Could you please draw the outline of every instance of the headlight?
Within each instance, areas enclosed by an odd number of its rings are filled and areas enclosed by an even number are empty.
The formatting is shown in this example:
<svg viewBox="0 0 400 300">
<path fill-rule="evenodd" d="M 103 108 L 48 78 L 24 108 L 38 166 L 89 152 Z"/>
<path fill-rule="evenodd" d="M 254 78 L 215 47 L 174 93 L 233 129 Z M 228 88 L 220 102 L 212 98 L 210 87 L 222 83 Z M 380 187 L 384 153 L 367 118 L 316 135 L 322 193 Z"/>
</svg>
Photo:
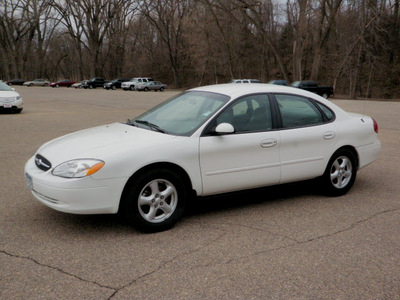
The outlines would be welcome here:
<svg viewBox="0 0 400 300">
<path fill-rule="evenodd" d="M 63 163 L 54 168 L 52 172 L 53 175 L 68 178 L 79 178 L 92 175 L 101 169 L 105 164 L 102 160 L 88 159 L 77 159 L 79 160 L 74 160 Z"/>
</svg>

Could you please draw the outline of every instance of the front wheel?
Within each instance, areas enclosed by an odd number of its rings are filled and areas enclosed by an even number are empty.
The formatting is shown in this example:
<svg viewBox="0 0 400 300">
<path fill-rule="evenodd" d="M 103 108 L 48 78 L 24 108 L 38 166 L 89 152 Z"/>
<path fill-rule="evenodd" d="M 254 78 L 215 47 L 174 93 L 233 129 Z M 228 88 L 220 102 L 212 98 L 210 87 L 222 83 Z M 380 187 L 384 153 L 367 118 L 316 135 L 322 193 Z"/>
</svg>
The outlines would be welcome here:
<svg viewBox="0 0 400 300">
<path fill-rule="evenodd" d="M 330 96 L 326 93 L 322 94 L 322 97 L 326 99 L 330 98 L 328 97 Z"/>
<path fill-rule="evenodd" d="M 357 163 L 355 155 L 351 151 L 344 149 L 340 149 L 334 153 L 332 157 L 329 162 L 325 172 L 322 178 L 325 191 L 328 195 L 333 196 L 341 196 L 346 194 L 350 190 L 354 183 L 356 178 L 357 170 Z"/>
<path fill-rule="evenodd" d="M 135 90 L 135 86 L 133 85 L 131 85 L 130 88 L 131 91 L 134 91 Z"/>
<path fill-rule="evenodd" d="M 150 170 L 134 178 L 128 184 L 121 200 L 124 211 L 129 221 L 135 225 L 140 230 L 147 232 L 156 232 L 165 230 L 171 228 L 181 217 L 184 211 L 186 200 L 188 196 L 187 188 L 177 173 L 167 169 L 162 168 Z"/>
</svg>

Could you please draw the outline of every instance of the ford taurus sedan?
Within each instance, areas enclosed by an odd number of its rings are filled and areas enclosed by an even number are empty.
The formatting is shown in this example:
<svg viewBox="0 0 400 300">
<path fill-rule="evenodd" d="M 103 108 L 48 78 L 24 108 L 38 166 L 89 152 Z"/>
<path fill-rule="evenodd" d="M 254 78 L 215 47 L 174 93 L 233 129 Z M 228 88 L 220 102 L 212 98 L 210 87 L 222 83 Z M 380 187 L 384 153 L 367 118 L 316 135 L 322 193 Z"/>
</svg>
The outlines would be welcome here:
<svg viewBox="0 0 400 300">
<path fill-rule="evenodd" d="M 36 198 L 45 205 L 60 211 L 79 214 L 99 214 L 123 212 L 138 229 L 149 232 L 169 229 L 181 217 L 188 202 L 196 196 L 205 196 L 317 178 L 328 195 L 337 196 L 345 195 L 352 186 L 359 170 L 377 159 L 381 146 L 377 137 L 378 125 L 371 117 L 346 112 L 331 102 L 313 93 L 284 86 L 261 84 L 224 84 L 197 88 L 189 90 L 124 123 L 115 123 L 88 129 L 57 138 L 41 146 L 25 166 L 26 184 Z"/>
</svg>

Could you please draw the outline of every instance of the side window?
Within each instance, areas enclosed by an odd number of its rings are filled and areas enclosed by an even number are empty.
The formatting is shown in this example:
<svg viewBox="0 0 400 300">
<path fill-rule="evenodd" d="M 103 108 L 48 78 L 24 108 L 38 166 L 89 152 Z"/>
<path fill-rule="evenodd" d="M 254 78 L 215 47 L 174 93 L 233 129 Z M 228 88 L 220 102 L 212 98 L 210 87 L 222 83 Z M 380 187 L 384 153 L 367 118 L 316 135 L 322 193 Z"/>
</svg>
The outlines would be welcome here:
<svg viewBox="0 0 400 300">
<path fill-rule="evenodd" d="M 238 100 L 217 117 L 216 124 L 228 123 L 234 126 L 235 133 L 254 132 L 272 130 L 272 122 L 270 104 L 268 95 L 264 94 L 257 94 L 242 98 Z"/>
<path fill-rule="evenodd" d="M 321 109 L 324 113 L 328 120 L 329 121 L 333 120 L 335 117 L 334 113 L 327 107 L 324 105 L 318 102 L 317 103 L 317 104 Z"/>
<path fill-rule="evenodd" d="M 283 128 L 292 128 L 299 127 L 310 126 L 323 123 L 323 116 L 316 106 L 308 99 L 303 97 L 290 95 L 279 94 L 274 96 L 277 101 L 281 115 Z"/>
</svg>

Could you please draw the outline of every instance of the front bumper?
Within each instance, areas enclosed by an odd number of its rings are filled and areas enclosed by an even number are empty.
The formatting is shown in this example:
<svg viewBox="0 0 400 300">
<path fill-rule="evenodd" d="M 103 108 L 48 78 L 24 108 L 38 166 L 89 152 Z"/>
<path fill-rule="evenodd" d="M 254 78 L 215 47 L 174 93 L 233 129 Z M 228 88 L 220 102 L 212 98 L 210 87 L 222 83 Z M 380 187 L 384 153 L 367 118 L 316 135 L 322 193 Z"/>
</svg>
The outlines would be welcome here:
<svg viewBox="0 0 400 300">
<path fill-rule="evenodd" d="M 108 214 L 117 213 L 123 189 L 127 180 L 124 178 L 117 178 L 97 180 L 90 176 L 82 178 L 69 179 L 56 176 L 51 174 L 52 169 L 45 171 L 40 170 L 35 164 L 34 156 L 25 164 L 25 170 L 26 184 L 36 199 L 47 206 L 59 211 L 77 214 Z"/>
<path fill-rule="evenodd" d="M 0 110 L 5 111 L 9 110 L 22 109 L 23 107 L 23 100 L 22 98 L 18 100 L 16 100 L 0 99 Z"/>
</svg>

